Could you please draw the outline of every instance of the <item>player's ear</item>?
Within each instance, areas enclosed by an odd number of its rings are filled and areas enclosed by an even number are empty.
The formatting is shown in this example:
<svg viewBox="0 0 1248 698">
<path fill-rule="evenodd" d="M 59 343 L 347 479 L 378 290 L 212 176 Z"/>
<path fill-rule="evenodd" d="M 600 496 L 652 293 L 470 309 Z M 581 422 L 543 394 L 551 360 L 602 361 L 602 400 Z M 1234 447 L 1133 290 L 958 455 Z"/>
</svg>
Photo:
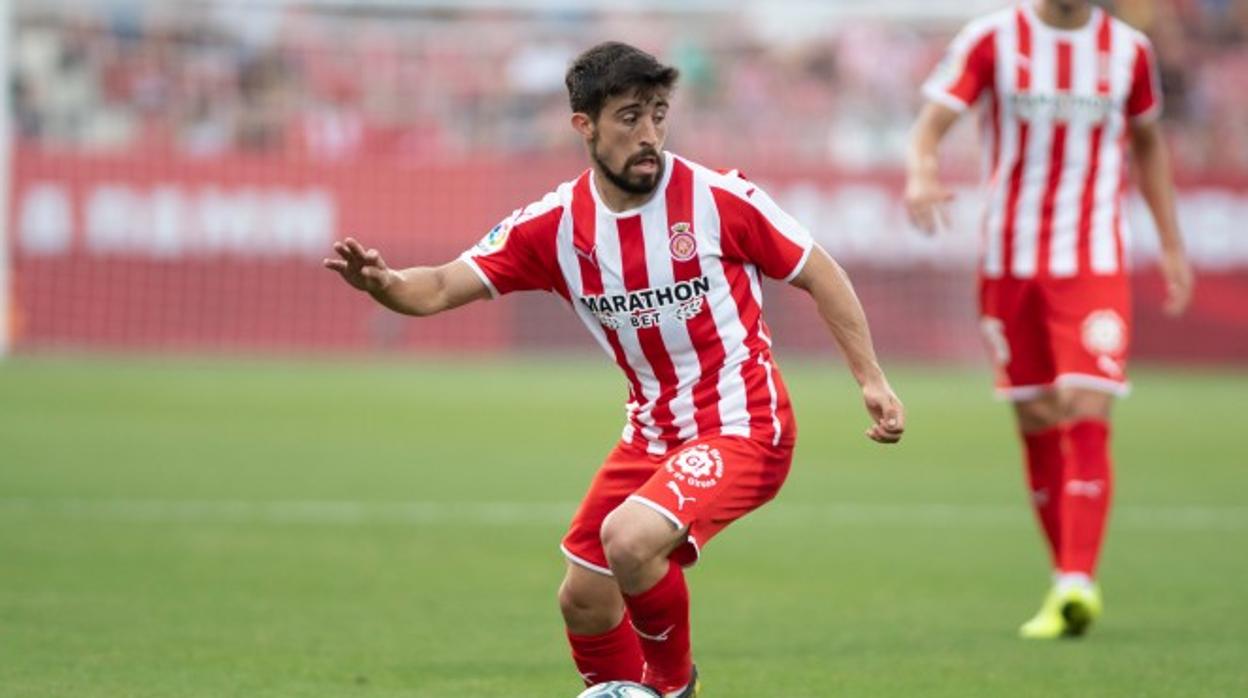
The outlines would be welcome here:
<svg viewBox="0 0 1248 698">
<path fill-rule="evenodd" d="M 587 140 L 593 139 L 595 126 L 593 121 L 589 115 L 581 112 L 572 113 L 571 120 L 571 126 Z"/>
</svg>

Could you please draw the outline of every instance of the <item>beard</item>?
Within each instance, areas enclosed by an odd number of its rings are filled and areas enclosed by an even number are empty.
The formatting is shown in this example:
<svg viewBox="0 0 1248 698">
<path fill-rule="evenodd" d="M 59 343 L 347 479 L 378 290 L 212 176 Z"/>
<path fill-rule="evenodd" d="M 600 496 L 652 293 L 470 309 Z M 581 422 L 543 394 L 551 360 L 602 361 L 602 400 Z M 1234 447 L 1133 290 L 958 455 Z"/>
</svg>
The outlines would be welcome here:
<svg viewBox="0 0 1248 698">
<path fill-rule="evenodd" d="M 600 156 L 597 149 L 597 138 L 591 141 L 591 156 L 605 177 L 618 188 L 630 194 L 637 195 L 644 195 L 653 192 L 664 174 L 665 161 L 655 149 L 645 149 L 631 157 L 626 161 L 621 171 L 615 172 Z M 656 159 L 658 166 L 654 174 L 646 174 L 630 175 L 629 170 L 637 161 L 646 157 L 652 157 Z"/>
</svg>

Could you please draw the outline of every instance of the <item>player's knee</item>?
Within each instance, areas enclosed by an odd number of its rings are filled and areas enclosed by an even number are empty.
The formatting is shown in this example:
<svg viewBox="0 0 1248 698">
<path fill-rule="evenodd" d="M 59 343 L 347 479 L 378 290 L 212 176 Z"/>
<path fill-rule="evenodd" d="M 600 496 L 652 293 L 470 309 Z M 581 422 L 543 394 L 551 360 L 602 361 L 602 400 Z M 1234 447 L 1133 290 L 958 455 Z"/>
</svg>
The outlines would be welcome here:
<svg viewBox="0 0 1248 698">
<path fill-rule="evenodd" d="M 570 579 L 565 579 L 558 590 L 558 602 L 566 625 L 573 633 L 587 635 L 603 633 L 614 627 L 622 614 L 622 602 L 599 589 L 591 588 L 587 585 L 579 584 Z"/>
<path fill-rule="evenodd" d="M 1060 405 L 1062 416 L 1065 421 L 1077 421 L 1087 419 L 1105 419 L 1109 417 L 1113 402 L 1113 396 L 1106 393 L 1089 390 L 1072 390 L 1064 392 L 1061 396 Z"/>
<path fill-rule="evenodd" d="M 1014 406 L 1019 427 L 1025 432 L 1034 432 L 1048 429 L 1057 426 L 1063 419 L 1062 411 L 1056 401 L 1049 399 L 1029 400 L 1016 402 Z"/>
<path fill-rule="evenodd" d="M 611 570 L 618 575 L 628 575 L 645 565 L 655 554 L 644 537 L 618 520 L 608 517 L 601 529 L 600 536 L 604 552 Z"/>
</svg>

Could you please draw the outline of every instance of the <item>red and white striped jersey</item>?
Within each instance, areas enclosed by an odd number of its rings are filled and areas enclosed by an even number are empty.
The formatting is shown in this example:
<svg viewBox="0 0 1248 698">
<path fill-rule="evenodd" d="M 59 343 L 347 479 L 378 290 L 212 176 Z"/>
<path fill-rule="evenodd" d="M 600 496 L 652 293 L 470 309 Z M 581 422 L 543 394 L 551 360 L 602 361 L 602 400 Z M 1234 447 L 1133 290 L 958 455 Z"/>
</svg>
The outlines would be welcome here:
<svg viewBox="0 0 1248 698">
<path fill-rule="evenodd" d="M 1061 30 L 1042 23 L 1029 2 L 973 21 L 954 40 L 946 56 L 922 88 L 926 97 L 960 112 L 978 101 L 987 184 L 982 272 L 986 277 L 1045 278 L 1124 274 L 1122 195 L 1125 183 L 1125 148 L 1131 121 L 1157 118 L 1162 104 L 1151 44 L 1143 35 L 1094 6 L 1089 23 L 1079 29 Z"/>
<path fill-rule="evenodd" d="M 654 195 L 639 208 L 616 213 L 600 202 L 591 169 L 507 218 L 462 256 L 496 296 L 519 290 L 553 291 L 566 299 L 594 337 L 625 373 L 629 384 L 628 421 L 622 438 L 658 455 L 695 438 L 735 434 L 777 444 L 793 442 L 794 428 L 788 395 L 772 357 L 770 333 L 762 317 L 760 274 L 789 281 L 800 272 L 814 243 L 808 231 L 778 207 L 762 190 L 735 172 L 721 173 L 665 152 L 665 169 Z"/>
</svg>

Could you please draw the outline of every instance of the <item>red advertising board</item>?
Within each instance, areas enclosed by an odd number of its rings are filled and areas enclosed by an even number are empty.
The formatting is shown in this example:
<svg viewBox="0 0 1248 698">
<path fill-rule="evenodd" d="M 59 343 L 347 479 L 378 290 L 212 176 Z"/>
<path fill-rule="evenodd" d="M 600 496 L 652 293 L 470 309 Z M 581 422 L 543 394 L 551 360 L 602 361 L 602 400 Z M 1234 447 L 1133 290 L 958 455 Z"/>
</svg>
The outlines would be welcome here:
<svg viewBox="0 0 1248 698">
<path fill-rule="evenodd" d="M 346 287 L 319 265 L 332 240 L 350 234 L 382 250 L 392 265 L 436 264 L 449 260 L 471 245 L 505 215 L 580 172 L 584 162 L 570 157 L 419 163 L 390 159 L 327 163 L 243 156 L 204 159 L 158 154 L 85 155 L 17 149 L 11 208 L 14 343 L 19 351 L 53 347 L 183 350 L 430 348 L 451 351 L 591 347 L 574 322 L 552 299 L 515 299 L 479 304 L 448 317 L 411 320 L 390 314 Z M 898 198 L 899 172 L 852 173 L 734 162 L 799 218 L 852 273 L 884 354 L 917 358 L 975 358 L 981 352 L 974 328 L 972 271 L 977 237 L 978 194 L 972 186 L 960 190 L 950 233 L 933 240 L 908 229 Z M 1248 216 L 1248 189 L 1243 181 L 1186 182 L 1180 192 L 1180 210 L 1200 280 L 1196 302 L 1187 317 L 1176 321 L 1160 315 L 1161 282 L 1151 268 L 1155 247 L 1142 203 L 1129 206 L 1135 226 L 1136 356 L 1159 359 L 1248 361 L 1248 237 L 1239 232 Z M 783 347 L 826 351 L 830 344 L 798 293 L 774 287 L 768 294 L 768 315 Z"/>
</svg>

